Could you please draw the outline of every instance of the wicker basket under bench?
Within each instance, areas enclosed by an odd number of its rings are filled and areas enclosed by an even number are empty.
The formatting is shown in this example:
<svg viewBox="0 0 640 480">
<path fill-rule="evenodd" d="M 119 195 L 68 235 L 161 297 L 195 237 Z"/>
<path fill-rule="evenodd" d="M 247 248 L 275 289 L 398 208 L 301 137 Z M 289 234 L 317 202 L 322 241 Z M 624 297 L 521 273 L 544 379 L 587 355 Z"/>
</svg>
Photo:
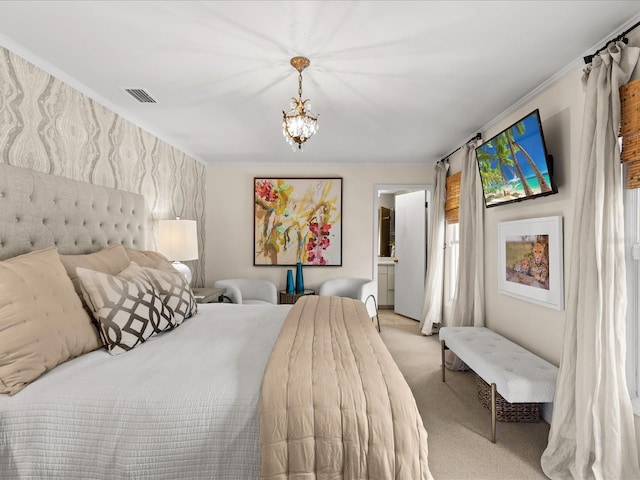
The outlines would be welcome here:
<svg viewBox="0 0 640 480">
<path fill-rule="evenodd" d="M 502 422 L 522 422 L 535 423 L 540 421 L 540 403 L 509 403 L 498 393 L 496 393 L 496 420 Z M 491 412 L 492 407 L 492 399 L 491 386 L 483 380 L 480 376 L 476 374 L 476 382 L 478 399 L 483 406 Z"/>
<path fill-rule="evenodd" d="M 491 410 L 491 439 L 495 444 L 497 420 L 511 422 L 519 421 L 528 422 L 537 422 L 540 418 L 540 403 L 548 403 L 553 401 L 558 370 L 555 366 L 498 334 L 484 327 L 442 327 L 439 332 L 442 350 L 442 381 L 445 382 L 445 350 L 450 349 L 477 375 L 478 396 L 482 404 Z"/>
</svg>

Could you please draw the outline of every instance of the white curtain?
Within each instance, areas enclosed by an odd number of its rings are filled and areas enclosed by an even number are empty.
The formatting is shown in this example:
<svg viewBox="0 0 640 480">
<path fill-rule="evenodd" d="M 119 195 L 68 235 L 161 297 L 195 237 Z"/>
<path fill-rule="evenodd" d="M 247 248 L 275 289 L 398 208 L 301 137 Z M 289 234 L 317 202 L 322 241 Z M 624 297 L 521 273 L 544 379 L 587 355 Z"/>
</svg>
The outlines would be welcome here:
<svg viewBox="0 0 640 480">
<path fill-rule="evenodd" d="M 422 334 L 429 335 L 433 334 L 432 323 L 442 323 L 443 305 L 444 275 L 445 220 L 446 182 L 447 173 L 449 169 L 449 162 L 441 161 L 435 165 L 435 185 L 430 210 L 430 230 L 428 242 L 429 248 L 425 286 L 425 296 L 420 326 Z"/>
<path fill-rule="evenodd" d="M 562 354 L 548 445 L 541 460 L 543 470 L 551 479 L 640 479 L 633 412 L 625 377 L 625 319 L 627 295 L 624 250 L 623 195 L 617 138 L 620 116 L 619 87 L 628 81 L 638 60 L 640 49 L 621 44 L 610 44 L 606 51 L 594 57 L 591 67 L 587 67 L 583 80 L 586 92 L 572 243 L 570 247 L 570 272 Z"/>
<path fill-rule="evenodd" d="M 484 326 L 484 206 L 481 182 L 479 176 L 475 151 L 477 141 L 472 141 L 463 147 L 464 155 L 461 177 L 459 222 L 459 257 L 458 278 L 451 319 L 448 326 Z M 457 370 L 467 368 L 452 352 L 448 351 L 445 362 L 447 368 Z"/>
</svg>

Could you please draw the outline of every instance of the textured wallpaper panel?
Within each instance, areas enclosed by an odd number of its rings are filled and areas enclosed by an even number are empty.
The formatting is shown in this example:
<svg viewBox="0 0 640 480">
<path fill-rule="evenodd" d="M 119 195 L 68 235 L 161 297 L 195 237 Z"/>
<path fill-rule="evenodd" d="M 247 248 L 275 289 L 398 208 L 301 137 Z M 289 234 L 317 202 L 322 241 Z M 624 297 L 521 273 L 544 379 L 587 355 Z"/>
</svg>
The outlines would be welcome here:
<svg viewBox="0 0 640 480">
<path fill-rule="evenodd" d="M 205 180 L 206 170 L 202 164 L 162 141 L 18 56 L 0 46 L 0 162 L 121 190 L 142 194 L 145 198 L 151 226 L 151 248 L 155 247 L 156 220 L 180 217 L 198 221 L 200 260 L 186 263 L 193 269 L 194 285 L 204 285 Z"/>
</svg>

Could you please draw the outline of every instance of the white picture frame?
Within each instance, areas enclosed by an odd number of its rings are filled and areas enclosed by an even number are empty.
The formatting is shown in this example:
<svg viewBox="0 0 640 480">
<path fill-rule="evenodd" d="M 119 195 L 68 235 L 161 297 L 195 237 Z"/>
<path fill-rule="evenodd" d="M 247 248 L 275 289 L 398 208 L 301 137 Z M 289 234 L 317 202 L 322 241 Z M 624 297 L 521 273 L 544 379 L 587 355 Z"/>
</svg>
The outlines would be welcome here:
<svg viewBox="0 0 640 480">
<path fill-rule="evenodd" d="M 498 223 L 498 257 L 499 289 L 500 293 L 560 311 L 564 310 L 564 291 L 563 226 L 563 219 L 560 215 L 504 222 Z"/>
</svg>

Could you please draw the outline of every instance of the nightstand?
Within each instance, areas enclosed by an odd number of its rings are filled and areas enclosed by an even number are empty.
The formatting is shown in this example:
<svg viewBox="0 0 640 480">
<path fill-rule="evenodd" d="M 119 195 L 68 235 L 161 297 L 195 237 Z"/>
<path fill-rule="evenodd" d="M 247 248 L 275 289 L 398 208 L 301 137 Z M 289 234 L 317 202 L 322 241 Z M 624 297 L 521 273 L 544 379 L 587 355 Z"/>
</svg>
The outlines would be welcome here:
<svg viewBox="0 0 640 480">
<path fill-rule="evenodd" d="M 226 292 L 225 288 L 204 287 L 202 288 L 192 288 L 192 291 L 195 297 L 197 303 L 220 303 L 223 301 L 223 297 Z"/>
<path fill-rule="evenodd" d="M 298 299 L 302 296 L 307 295 L 315 295 L 315 290 L 311 289 L 305 289 L 303 293 L 295 293 L 289 294 L 284 290 L 279 291 L 279 304 L 295 304 Z"/>
</svg>

